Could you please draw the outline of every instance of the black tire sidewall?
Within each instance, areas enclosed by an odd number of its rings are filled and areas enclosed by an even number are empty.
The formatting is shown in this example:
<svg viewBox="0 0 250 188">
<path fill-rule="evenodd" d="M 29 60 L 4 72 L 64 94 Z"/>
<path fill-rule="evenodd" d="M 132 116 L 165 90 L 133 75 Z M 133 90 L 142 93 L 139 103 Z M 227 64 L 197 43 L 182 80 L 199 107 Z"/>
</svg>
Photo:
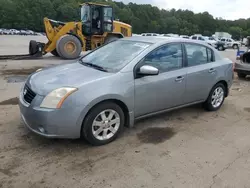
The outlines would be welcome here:
<svg viewBox="0 0 250 188">
<path fill-rule="evenodd" d="M 219 51 L 222 51 L 223 50 L 223 46 L 220 45 L 218 48 Z"/>
<path fill-rule="evenodd" d="M 32 40 L 31 40 L 29 44 L 29 54 L 32 55 L 36 54 L 38 50 L 38 46 L 36 41 Z"/>
<path fill-rule="evenodd" d="M 239 73 L 239 71 L 237 74 L 239 78 L 243 79 L 246 78 L 247 75 L 243 73 Z"/>
<path fill-rule="evenodd" d="M 125 116 L 123 111 L 120 107 L 120 106 L 112 102 L 105 102 L 99 104 L 92 109 L 90 111 L 87 115 L 83 123 L 82 131 L 82 135 L 89 143 L 93 145 L 98 146 L 110 143 L 111 142 L 116 139 L 119 134 L 123 129 L 125 122 Z M 114 136 L 107 140 L 103 141 L 99 140 L 95 138 L 92 132 L 92 124 L 94 120 L 98 114 L 106 109 L 110 109 L 114 110 L 119 114 L 120 118 L 120 126 L 118 130 Z"/>
<path fill-rule="evenodd" d="M 212 88 L 206 101 L 204 104 L 206 106 L 204 106 L 206 110 L 211 111 L 215 111 L 219 109 L 223 104 L 225 99 L 226 91 L 226 89 L 224 85 L 225 84 L 219 83 L 217 84 Z M 217 108 L 213 107 L 212 102 L 212 95 L 214 92 L 216 88 L 217 88 L 220 87 L 223 89 L 224 93 L 223 101 L 221 102 L 220 106 L 216 107 Z"/>
<path fill-rule="evenodd" d="M 80 40 L 76 37 L 72 35 L 65 35 L 61 37 L 60 38 L 57 42 L 56 47 L 57 52 L 59 55 L 61 57 L 65 59 L 75 59 L 79 57 L 81 53 L 82 49 L 82 46 Z M 67 52 L 65 52 L 64 47 L 65 43 L 69 41 L 71 41 L 75 43 L 76 47 L 76 52 L 73 54 L 67 54 Z"/>
<path fill-rule="evenodd" d="M 235 43 L 233 46 L 233 49 L 237 49 L 238 47 L 237 43 L 236 45 Z"/>
</svg>

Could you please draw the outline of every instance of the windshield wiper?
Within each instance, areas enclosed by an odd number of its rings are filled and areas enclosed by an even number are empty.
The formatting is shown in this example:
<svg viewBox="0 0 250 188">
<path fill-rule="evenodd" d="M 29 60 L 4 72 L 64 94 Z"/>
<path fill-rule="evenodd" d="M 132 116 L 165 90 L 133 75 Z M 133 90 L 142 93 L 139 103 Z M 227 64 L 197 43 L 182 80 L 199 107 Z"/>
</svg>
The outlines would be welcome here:
<svg viewBox="0 0 250 188">
<path fill-rule="evenodd" d="M 108 72 L 106 68 L 105 70 L 105 68 L 98 65 L 87 62 L 85 62 L 81 60 L 81 62 L 83 65 L 91 67 L 104 72 Z"/>
</svg>

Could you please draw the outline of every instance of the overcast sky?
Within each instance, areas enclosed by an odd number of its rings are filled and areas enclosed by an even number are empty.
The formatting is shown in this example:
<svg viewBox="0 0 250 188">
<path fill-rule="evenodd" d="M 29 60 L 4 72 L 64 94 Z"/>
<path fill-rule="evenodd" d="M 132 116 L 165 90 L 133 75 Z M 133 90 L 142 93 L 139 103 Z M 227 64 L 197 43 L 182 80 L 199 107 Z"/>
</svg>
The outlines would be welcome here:
<svg viewBox="0 0 250 188">
<path fill-rule="evenodd" d="M 157 6 L 161 9 L 173 9 L 171 8 L 180 9 L 186 9 L 194 11 L 195 13 L 207 11 L 212 15 L 215 17 L 221 17 L 225 19 L 233 20 L 241 18 L 250 18 L 250 0 L 115 0 L 117 1 L 121 1 L 125 3 L 126 4 L 130 2 L 133 2 L 139 4 L 150 4 L 156 6 Z"/>
</svg>

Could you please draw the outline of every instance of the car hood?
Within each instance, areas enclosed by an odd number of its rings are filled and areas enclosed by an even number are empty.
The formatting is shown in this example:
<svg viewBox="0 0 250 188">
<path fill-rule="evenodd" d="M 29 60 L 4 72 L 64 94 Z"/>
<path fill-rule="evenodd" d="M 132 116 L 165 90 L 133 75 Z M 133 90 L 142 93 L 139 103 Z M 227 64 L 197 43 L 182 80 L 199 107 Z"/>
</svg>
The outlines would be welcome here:
<svg viewBox="0 0 250 188">
<path fill-rule="evenodd" d="M 114 74 L 115 73 L 109 73 L 94 69 L 95 68 L 87 67 L 79 63 L 70 63 L 72 64 L 68 64 L 56 66 L 48 68 L 44 68 L 43 70 L 36 72 L 29 76 L 29 77 L 26 83 L 35 92 L 40 95 L 46 95 L 53 90 L 57 88 L 64 87 L 77 87 L 77 88 L 85 84 L 99 80 L 110 76 Z"/>
</svg>

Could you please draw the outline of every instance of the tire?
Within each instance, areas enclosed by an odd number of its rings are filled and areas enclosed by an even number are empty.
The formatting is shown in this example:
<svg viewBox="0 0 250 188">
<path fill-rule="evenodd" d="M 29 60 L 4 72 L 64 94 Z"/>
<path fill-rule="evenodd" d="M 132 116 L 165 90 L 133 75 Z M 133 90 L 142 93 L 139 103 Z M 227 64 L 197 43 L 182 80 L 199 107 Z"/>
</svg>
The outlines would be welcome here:
<svg viewBox="0 0 250 188">
<path fill-rule="evenodd" d="M 206 110 L 209 111 L 215 111 L 219 109 L 222 105 L 224 101 L 226 94 L 226 90 L 225 86 L 221 83 L 219 83 L 215 85 L 211 90 L 209 95 L 207 99 L 204 103 L 203 105 Z M 218 99 L 214 99 L 215 91 L 217 90 L 218 91 L 223 91 L 223 93 L 221 93 L 221 98 L 218 97 Z M 213 102 L 214 100 L 218 100 L 218 103 L 213 104 Z"/>
<path fill-rule="evenodd" d="M 233 47 L 233 49 L 238 49 L 238 45 L 236 44 L 234 44 Z"/>
<path fill-rule="evenodd" d="M 219 51 L 223 51 L 224 49 L 222 45 L 221 44 L 218 48 Z"/>
<path fill-rule="evenodd" d="M 38 51 L 38 46 L 36 41 L 32 40 L 31 40 L 29 44 L 29 54 L 32 55 L 36 54 Z"/>
<path fill-rule="evenodd" d="M 124 126 L 125 120 L 124 113 L 120 106 L 112 102 L 105 102 L 99 104 L 92 109 L 90 111 L 87 115 L 83 123 L 82 131 L 81 133 L 84 138 L 91 144 L 97 146 L 107 144 L 111 142 L 116 139 L 119 134 L 122 130 Z M 101 123 L 102 119 L 100 113 L 106 111 L 107 114 L 104 116 L 108 117 L 109 116 L 108 112 L 110 111 L 114 112 L 114 114 L 110 120 L 104 120 L 107 121 L 105 125 L 105 123 Z M 98 126 L 94 126 L 93 127 L 95 119 L 99 124 L 99 120 L 102 126 L 107 126 L 104 128 L 102 128 Z M 112 118 L 118 119 L 119 118 L 116 123 L 112 124 L 109 124 L 108 121 L 116 121 Z M 104 139 L 104 132 L 106 131 L 108 137 Z M 110 126 L 114 128 L 112 129 L 114 132 L 113 134 L 109 129 Z M 96 136 L 94 135 L 94 131 L 97 131 Z M 117 127 L 118 123 L 120 125 Z M 101 132 L 98 131 L 100 129 Z"/>
<path fill-rule="evenodd" d="M 54 50 L 50 52 L 51 54 L 57 57 L 59 57 L 60 56 L 55 48 Z"/>
<path fill-rule="evenodd" d="M 75 59 L 79 57 L 81 53 L 82 49 L 81 43 L 78 38 L 72 35 L 65 35 L 61 37 L 60 38 L 57 42 L 56 47 L 57 52 L 61 58 L 62 57 L 64 59 Z M 67 45 L 71 46 L 68 49 Z"/>
<path fill-rule="evenodd" d="M 120 37 L 111 35 L 109 36 L 105 39 L 104 45 L 105 44 L 107 44 L 114 41 L 120 39 L 118 38 Z"/>
<path fill-rule="evenodd" d="M 246 78 L 247 75 L 243 73 L 239 73 L 239 71 L 237 74 L 240 79 L 242 79 Z"/>
</svg>

